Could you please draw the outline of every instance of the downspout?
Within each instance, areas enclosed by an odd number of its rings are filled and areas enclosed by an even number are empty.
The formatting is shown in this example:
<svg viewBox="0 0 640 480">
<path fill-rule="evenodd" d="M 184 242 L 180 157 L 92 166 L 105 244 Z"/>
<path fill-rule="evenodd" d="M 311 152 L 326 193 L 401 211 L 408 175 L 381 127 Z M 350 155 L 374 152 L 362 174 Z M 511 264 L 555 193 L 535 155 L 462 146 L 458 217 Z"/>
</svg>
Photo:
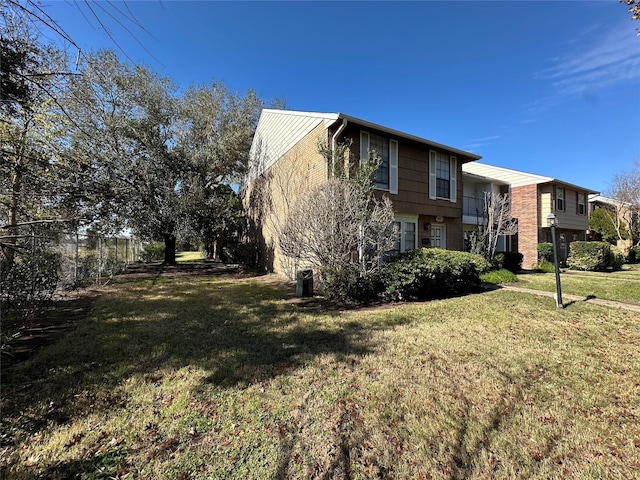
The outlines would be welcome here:
<svg viewBox="0 0 640 480">
<path fill-rule="evenodd" d="M 332 137 L 332 142 L 331 146 L 332 150 L 332 177 L 335 177 L 335 161 L 336 163 L 335 153 L 337 145 L 337 138 L 343 131 L 346 127 L 348 122 L 347 119 L 343 119 L 342 125 L 340 126 Z"/>
</svg>

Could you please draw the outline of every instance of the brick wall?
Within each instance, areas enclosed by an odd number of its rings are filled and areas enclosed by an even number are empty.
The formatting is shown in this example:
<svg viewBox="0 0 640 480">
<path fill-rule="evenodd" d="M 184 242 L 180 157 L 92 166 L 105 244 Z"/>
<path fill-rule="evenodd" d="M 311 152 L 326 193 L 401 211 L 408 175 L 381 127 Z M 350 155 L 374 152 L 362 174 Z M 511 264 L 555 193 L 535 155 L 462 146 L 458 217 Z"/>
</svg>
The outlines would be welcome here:
<svg viewBox="0 0 640 480">
<path fill-rule="evenodd" d="M 278 241 L 278 237 L 291 207 L 311 189 L 328 178 L 328 167 L 324 159 L 318 152 L 318 138 L 326 138 L 327 132 L 321 123 L 269 168 L 245 190 L 243 201 L 258 235 L 263 258 L 263 263 L 267 270 L 285 274 L 294 279 L 296 270 L 305 266 L 296 264 L 282 254 Z"/>
<path fill-rule="evenodd" d="M 529 185 L 520 187 L 512 187 L 511 192 L 511 201 L 512 215 L 518 219 L 518 251 L 523 254 L 523 268 L 530 268 L 538 262 L 537 248 L 539 231 L 540 205 L 540 199 L 537 185 Z"/>
</svg>

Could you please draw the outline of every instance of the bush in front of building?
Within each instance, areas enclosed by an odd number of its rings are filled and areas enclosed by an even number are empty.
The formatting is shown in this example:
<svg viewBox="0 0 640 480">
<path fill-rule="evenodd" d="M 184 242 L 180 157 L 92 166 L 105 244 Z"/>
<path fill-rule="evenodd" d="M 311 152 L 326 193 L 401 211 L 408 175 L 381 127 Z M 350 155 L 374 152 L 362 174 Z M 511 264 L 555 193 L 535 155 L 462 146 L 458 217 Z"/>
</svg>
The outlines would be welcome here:
<svg viewBox="0 0 640 480">
<path fill-rule="evenodd" d="M 624 255 L 618 250 L 606 242 L 593 242 L 575 241 L 570 243 L 570 252 L 567 261 L 568 267 L 575 270 L 594 271 L 611 269 L 616 270 L 620 270 L 624 261 Z"/>
<path fill-rule="evenodd" d="M 501 269 L 497 270 L 493 270 L 489 272 L 482 274 L 480 278 L 482 282 L 495 285 L 504 284 L 516 283 L 518 279 L 515 273 L 507 269 Z"/>
<path fill-rule="evenodd" d="M 538 243 L 537 248 L 538 254 L 538 258 L 540 262 L 553 262 L 553 244 L 550 242 L 541 242 L 543 243 Z"/>
<path fill-rule="evenodd" d="M 362 275 L 357 266 L 347 264 L 341 267 L 330 267 L 323 269 L 322 274 L 323 281 L 322 288 L 324 295 L 333 299 L 338 299 L 360 303 L 378 299 L 383 289 L 379 275 Z"/>
<path fill-rule="evenodd" d="M 640 261 L 640 246 L 636 246 L 630 248 L 628 253 L 627 262 L 631 264 L 639 263 Z"/>
<path fill-rule="evenodd" d="M 523 254 L 518 252 L 501 252 L 496 254 L 494 261 L 497 270 L 505 269 L 515 274 L 522 268 Z"/>
<path fill-rule="evenodd" d="M 491 264 L 480 255 L 465 252 L 437 249 L 427 249 L 423 248 L 399 254 L 394 261 L 386 266 L 382 275 L 382 282 L 384 286 L 383 297 L 388 300 L 417 300 L 440 297 L 472 291 L 480 286 L 480 276 L 491 269 Z"/>
</svg>

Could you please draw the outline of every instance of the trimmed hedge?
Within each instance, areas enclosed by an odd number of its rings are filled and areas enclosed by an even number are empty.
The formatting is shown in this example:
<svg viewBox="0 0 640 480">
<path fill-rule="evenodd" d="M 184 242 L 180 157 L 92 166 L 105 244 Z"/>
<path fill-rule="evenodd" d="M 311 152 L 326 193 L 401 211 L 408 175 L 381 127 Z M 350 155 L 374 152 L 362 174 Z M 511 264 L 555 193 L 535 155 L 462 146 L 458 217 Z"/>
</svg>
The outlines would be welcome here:
<svg viewBox="0 0 640 480">
<path fill-rule="evenodd" d="M 453 294 L 467 292 L 478 288 L 481 282 L 480 275 L 488 271 L 492 267 L 482 256 L 465 252 L 445 250 L 433 248 L 429 249 L 423 248 L 399 254 L 394 262 L 386 267 L 382 275 L 382 282 L 384 286 L 383 296 L 389 300 L 408 300 L 436 298 Z"/>
<path fill-rule="evenodd" d="M 636 263 L 640 262 L 640 246 L 630 247 L 628 254 L 628 263 Z"/>
<path fill-rule="evenodd" d="M 624 262 L 624 255 L 616 249 L 612 249 L 610 244 L 606 242 L 593 242 L 575 241 L 570 243 L 570 253 L 567 262 L 568 266 L 572 269 L 589 271 L 604 270 L 611 268 L 614 270 L 620 270 Z"/>
</svg>

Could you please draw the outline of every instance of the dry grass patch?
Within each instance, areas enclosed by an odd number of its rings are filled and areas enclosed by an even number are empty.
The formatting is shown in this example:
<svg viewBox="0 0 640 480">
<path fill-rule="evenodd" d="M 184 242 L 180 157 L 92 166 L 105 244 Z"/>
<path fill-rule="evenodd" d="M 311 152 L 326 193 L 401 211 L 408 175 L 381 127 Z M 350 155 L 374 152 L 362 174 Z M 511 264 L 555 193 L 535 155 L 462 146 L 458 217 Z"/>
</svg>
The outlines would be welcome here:
<svg viewBox="0 0 640 480">
<path fill-rule="evenodd" d="M 563 311 L 532 296 L 506 291 L 367 311 L 304 313 L 277 288 L 255 281 L 180 277 L 168 280 L 130 284 L 102 300 L 93 317 L 59 343 L 4 375 L 1 465 L 4 478 L 466 478 L 635 478 L 640 472 L 640 366 L 638 322 L 634 313 L 578 303 Z"/>
</svg>

